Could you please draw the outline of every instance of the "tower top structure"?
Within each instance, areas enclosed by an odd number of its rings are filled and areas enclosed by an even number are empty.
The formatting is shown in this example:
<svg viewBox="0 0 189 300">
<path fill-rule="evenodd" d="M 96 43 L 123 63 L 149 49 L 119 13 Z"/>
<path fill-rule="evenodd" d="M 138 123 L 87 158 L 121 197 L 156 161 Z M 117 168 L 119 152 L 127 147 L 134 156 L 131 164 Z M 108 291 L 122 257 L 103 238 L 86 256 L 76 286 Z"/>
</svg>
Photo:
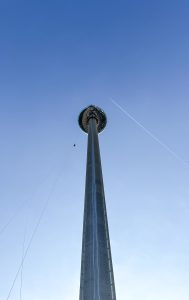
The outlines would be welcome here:
<svg viewBox="0 0 189 300">
<path fill-rule="evenodd" d="M 85 132 L 88 133 L 88 127 L 89 121 L 92 117 L 93 118 L 96 120 L 97 124 L 97 130 L 99 134 L 105 127 L 107 123 L 107 118 L 105 112 L 100 108 L 96 106 L 92 105 L 91 105 L 82 110 L 81 112 L 78 120 L 80 128 Z"/>
</svg>

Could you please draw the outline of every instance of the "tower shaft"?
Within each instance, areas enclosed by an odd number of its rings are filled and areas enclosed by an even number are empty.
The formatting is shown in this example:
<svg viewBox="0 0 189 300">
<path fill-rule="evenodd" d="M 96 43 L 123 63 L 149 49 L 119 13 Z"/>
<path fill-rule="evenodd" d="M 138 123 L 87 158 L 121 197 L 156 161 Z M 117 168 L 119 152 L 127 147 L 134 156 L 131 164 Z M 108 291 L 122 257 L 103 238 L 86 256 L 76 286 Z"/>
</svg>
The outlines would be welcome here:
<svg viewBox="0 0 189 300">
<path fill-rule="evenodd" d="M 98 126 L 96 118 L 93 115 L 88 122 L 88 140 L 87 161 L 86 176 L 85 199 L 83 231 L 82 253 L 81 272 L 80 295 L 80 300 L 116 300 L 115 288 L 111 253 L 109 235 L 107 216 L 102 173 L 97 126 Z"/>
</svg>

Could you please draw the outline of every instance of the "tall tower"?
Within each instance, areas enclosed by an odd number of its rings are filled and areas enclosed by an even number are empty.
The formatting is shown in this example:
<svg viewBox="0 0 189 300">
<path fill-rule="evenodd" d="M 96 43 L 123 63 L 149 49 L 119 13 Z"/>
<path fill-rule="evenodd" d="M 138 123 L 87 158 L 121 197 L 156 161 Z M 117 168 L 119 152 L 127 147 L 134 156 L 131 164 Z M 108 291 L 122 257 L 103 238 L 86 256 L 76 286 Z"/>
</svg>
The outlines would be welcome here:
<svg viewBox="0 0 189 300">
<path fill-rule="evenodd" d="M 79 124 L 82 130 L 88 134 L 88 143 L 87 160 L 86 175 L 85 200 L 83 230 L 82 255 L 80 287 L 80 300 L 116 300 L 115 288 L 111 253 L 106 208 L 101 163 L 98 137 L 98 133 L 102 131 L 105 128 L 107 121 L 105 113 L 98 107 L 91 105 L 82 111 L 79 116 Z"/>
</svg>

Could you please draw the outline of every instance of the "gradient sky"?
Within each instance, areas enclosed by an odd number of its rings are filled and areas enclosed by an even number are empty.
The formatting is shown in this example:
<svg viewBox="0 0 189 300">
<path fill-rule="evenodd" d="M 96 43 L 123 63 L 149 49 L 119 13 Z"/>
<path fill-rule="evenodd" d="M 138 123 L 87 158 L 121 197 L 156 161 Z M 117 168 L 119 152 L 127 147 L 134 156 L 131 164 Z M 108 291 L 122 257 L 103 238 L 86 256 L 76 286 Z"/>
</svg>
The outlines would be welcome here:
<svg viewBox="0 0 189 300">
<path fill-rule="evenodd" d="M 189 300 L 189 216 L 189 143 L 188 139 L 189 117 L 189 0 L 70 1 L 58 0 L 24 1 L 2 0 L 0 4 L 0 180 L 0 300 L 6 300 L 21 261 L 23 252 L 27 247 L 42 210 L 48 198 L 48 205 L 28 251 L 23 267 L 22 300 L 74 300 L 79 298 L 80 267 L 87 136 L 78 128 L 77 120 L 79 112 L 88 104 L 96 104 L 106 111 L 108 122 L 106 129 L 100 136 L 101 151 L 117 296 L 117 300 Z M 181 158 L 175 157 L 111 102 L 111 98 Z M 21 278 L 20 273 L 9 299 L 14 300 L 20 299 Z"/>
</svg>

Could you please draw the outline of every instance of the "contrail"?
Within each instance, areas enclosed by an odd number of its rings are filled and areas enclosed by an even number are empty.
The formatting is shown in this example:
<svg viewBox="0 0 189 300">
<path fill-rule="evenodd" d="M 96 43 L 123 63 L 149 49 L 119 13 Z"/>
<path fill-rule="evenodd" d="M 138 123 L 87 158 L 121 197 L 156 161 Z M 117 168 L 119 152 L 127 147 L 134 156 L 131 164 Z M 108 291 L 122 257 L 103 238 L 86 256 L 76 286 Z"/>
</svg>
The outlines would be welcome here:
<svg viewBox="0 0 189 300">
<path fill-rule="evenodd" d="M 183 163 L 187 166 L 189 166 L 189 164 L 181 157 L 168 146 L 158 138 L 149 130 L 145 127 L 139 122 L 129 113 L 121 106 L 114 100 L 111 97 L 111 102 L 118 108 L 130 119 L 136 124 L 153 139 L 159 144 L 173 156 L 178 160 Z"/>
</svg>

